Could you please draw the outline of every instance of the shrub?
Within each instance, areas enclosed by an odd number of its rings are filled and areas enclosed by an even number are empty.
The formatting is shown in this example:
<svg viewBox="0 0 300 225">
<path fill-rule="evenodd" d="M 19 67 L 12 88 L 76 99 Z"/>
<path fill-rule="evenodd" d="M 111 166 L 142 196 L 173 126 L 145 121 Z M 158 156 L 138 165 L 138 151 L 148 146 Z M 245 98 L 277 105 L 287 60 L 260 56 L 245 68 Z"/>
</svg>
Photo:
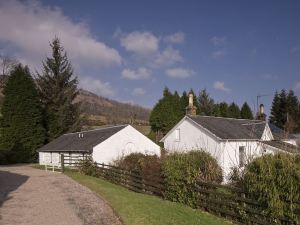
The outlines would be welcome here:
<svg viewBox="0 0 300 225">
<path fill-rule="evenodd" d="M 168 199 L 172 201 L 177 201 L 194 207 L 196 203 L 198 195 L 198 191 L 195 191 L 195 187 L 197 180 L 205 181 L 209 182 L 222 183 L 222 170 L 215 159 L 208 153 L 201 150 L 202 151 L 193 151 L 186 153 L 174 153 L 166 157 L 163 164 L 162 169 L 163 174 L 165 178 L 166 187 L 165 196 Z"/>
<path fill-rule="evenodd" d="M 257 158 L 246 167 L 244 179 L 244 188 L 250 195 L 259 201 L 261 205 L 267 208 L 263 213 L 274 218 L 284 216 L 300 222 L 299 213 L 297 217 L 293 212 L 296 207 L 295 202 L 300 202 L 300 157 L 295 155 L 280 153 L 281 154 L 267 155 Z"/>
<path fill-rule="evenodd" d="M 133 153 L 115 162 L 115 165 L 123 169 L 131 171 L 138 175 L 142 176 L 143 179 L 150 179 L 161 175 L 161 162 L 160 158 L 155 155 L 145 155 L 141 153 Z"/>
<path fill-rule="evenodd" d="M 93 159 L 91 158 L 86 158 L 88 159 L 81 160 L 78 165 L 78 169 L 80 173 L 91 176 L 96 176 L 96 178 L 98 174 L 97 173 L 98 169 L 97 171 L 97 164 L 91 160 Z"/>
<path fill-rule="evenodd" d="M 244 182 L 244 168 L 241 168 L 237 166 L 234 166 L 233 168 L 232 166 L 230 172 L 228 176 L 229 185 L 235 187 L 239 188 L 243 188 Z"/>
<path fill-rule="evenodd" d="M 126 156 L 122 158 L 115 162 L 115 165 L 123 169 L 127 170 L 132 171 L 138 174 L 141 174 L 142 167 L 141 166 L 141 162 L 145 156 L 144 154 L 140 153 L 133 153 L 131 154 Z"/>
</svg>

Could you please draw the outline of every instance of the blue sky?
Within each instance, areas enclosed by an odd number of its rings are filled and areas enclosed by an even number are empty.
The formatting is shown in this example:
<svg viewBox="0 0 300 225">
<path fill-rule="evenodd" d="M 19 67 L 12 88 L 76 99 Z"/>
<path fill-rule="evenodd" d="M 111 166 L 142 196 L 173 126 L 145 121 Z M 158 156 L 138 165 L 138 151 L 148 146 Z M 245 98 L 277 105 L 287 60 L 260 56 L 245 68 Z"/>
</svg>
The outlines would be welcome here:
<svg viewBox="0 0 300 225">
<path fill-rule="evenodd" d="M 122 101 L 136 103 L 151 108 L 162 95 L 162 91 L 165 86 L 180 92 L 193 88 L 196 92 L 205 87 L 216 101 L 236 102 L 241 105 L 246 100 L 253 109 L 258 94 L 271 94 L 260 101 L 269 107 L 275 90 L 286 89 L 293 89 L 299 97 L 300 90 L 300 1 L 252 1 L 248 0 L 224 1 L 91 1 L 52 1 L 9 1 L 0 3 L 0 52 L 14 56 L 30 66 L 33 71 L 40 69 L 41 60 L 49 53 L 48 43 L 55 35 L 59 36 L 68 53 L 80 81 L 80 86 L 101 95 Z"/>
</svg>

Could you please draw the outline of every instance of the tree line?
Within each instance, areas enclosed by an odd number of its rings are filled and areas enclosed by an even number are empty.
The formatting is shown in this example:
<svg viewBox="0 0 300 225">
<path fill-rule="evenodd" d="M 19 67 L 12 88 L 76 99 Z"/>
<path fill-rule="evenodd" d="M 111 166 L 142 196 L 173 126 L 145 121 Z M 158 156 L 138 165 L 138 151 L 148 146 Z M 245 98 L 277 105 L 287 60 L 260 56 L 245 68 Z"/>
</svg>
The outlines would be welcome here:
<svg viewBox="0 0 300 225">
<path fill-rule="evenodd" d="M 157 103 L 154 107 L 151 113 L 150 118 L 150 123 L 152 131 L 156 132 L 160 132 L 165 135 L 175 124 L 181 120 L 186 113 L 186 108 L 188 105 L 188 94 L 185 90 L 180 97 L 177 91 L 173 93 L 166 87 L 163 91 L 163 96 Z M 250 119 L 254 118 L 252 111 L 247 102 L 244 103 L 241 108 L 237 104 L 233 102 L 229 104 L 224 102 L 217 103 L 209 94 L 206 89 L 202 89 L 197 96 L 192 89 L 190 91 L 193 95 L 193 101 L 194 105 L 197 109 L 197 114 L 200 115 L 222 117 Z"/>
<path fill-rule="evenodd" d="M 295 133 L 300 132 L 300 101 L 298 97 L 294 94 L 293 90 L 285 91 L 287 90 L 283 89 L 280 92 L 276 91 L 273 98 L 270 116 L 269 121 L 273 124 L 289 133 Z"/>
<path fill-rule="evenodd" d="M 180 97 L 177 91 L 172 92 L 166 87 L 163 91 L 163 96 L 155 105 L 150 115 L 150 121 L 151 129 L 158 134 L 163 135 L 173 128 L 175 124 L 179 122 L 186 114 L 186 108 L 188 105 L 188 95 L 185 90 Z M 284 130 L 289 133 L 300 132 L 300 106 L 299 99 L 292 90 L 287 91 L 283 89 L 280 93 L 276 91 L 274 95 L 271 109 L 271 113 L 269 118 L 269 122 Z M 207 116 L 224 117 L 242 119 L 255 119 L 255 116 L 247 102 L 244 102 L 241 108 L 234 102 L 229 104 L 225 102 L 216 102 L 209 94 L 206 89 L 202 89 L 197 96 L 193 90 L 189 91 L 193 94 L 193 98 L 194 105 L 197 109 L 197 114 Z"/>
<path fill-rule="evenodd" d="M 78 93 L 77 86 L 77 77 L 74 76 L 72 66 L 67 57 L 67 55 L 58 38 L 55 38 L 50 45 L 53 54 L 42 62 L 42 69 L 41 73 L 32 74 L 27 66 L 17 63 L 10 67 L 9 71 L 5 72 L 8 77 L 3 90 L 4 96 L 0 118 L 0 163 L 31 162 L 37 160 L 37 149 L 55 138 L 68 131 L 74 131 L 78 129 L 80 121 L 79 110 L 79 105 L 72 102 Z M 37 79 L 32 79 L 34 75 Z"/>
</svg>

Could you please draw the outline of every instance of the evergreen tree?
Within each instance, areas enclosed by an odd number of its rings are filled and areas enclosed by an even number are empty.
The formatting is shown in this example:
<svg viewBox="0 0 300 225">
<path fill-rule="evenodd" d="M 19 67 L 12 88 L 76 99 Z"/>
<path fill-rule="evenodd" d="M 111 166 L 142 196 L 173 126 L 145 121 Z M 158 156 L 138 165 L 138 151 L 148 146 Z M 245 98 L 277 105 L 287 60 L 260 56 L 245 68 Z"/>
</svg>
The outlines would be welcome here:
<svg viewBox="0 0 300 225">
<path fill-rule="evenodd" d="M 151 113 L 150 117 L 150 121 L 151 129 L 156 132 L 161 132 L 165 134 L 171 129 L 172 129 L 174 125 L 182 119 L 183 115 L 183 111 L 181 107 L 181 99 L 177 92 L 176 91 L 173 95 L 166 86 L 163 92 L 163 96 L 154 107 Z"/>
<path fill-rule="evenodd" d="M 279 120 L 278 120 L 280 116 L 280 102 L 279 93 L 276 91 L 273 98 L 271 109 L 269 120 L 269 122 L 279 127 Z"/>
<path fill-rule="evenodd" d="M 221 117 L 220 104 L 214 104 L 213 106 L 213 110 L 212 115 L 216 117 Z M 226 111 L 227 113 L 227 108 Z"/>
<path fill-rule="evenodd" d="M 193 95 L 193 104 L 196 108 L 196 113 L 199 114 L 200 112 L 200 107 L 197 96 L 196 95 L 194 91 L 193 90 L 192 88 L 189 93 L 192 93 Z"/>
<path fill-rule="evenodd" d="M 299 130 L 299 126 L 298 121 L 300 119 L 299 116 L 299 101 L 297 97 L 298 96 L 295 96 L 293 91 L 291 90 L 290 90 L 286 97 L 287 111 L 287 117 L 285 126 L 285 130 L 289 133 L 292 133 Z"/>
<path fill-rule="evenodd" d="M 43 126 L 43 115 L 37 90 L 28 68 L 18 64 L 12 72 L 4 89 L 4 100 L 1 112 L 3 116 L 1 124 L 0 143 L 0 149 L 5 150 L 5 154 L 9 162 L 30 162 L 37 158 L 37 148 L 44 144 L 45 138 L 45 130 Z"/>
<path fill-rule="evenodd" d="M 43 69 L 42 74 L 38 74 L 38 84 L 39 86 L 41 99 L 43 104 L 46 117 L 45 124 L 46 124 L 48 140 L 51 140 L 69 131 L 73 131 L 78 129 L 79 121 L 79 106 L 73 102 L 78 93 L 77 86 L 78 81 L 76 77 L 73 77 L 73 70 L 71 65 L 63 48 L 60 43 L 59 39 L 56 37 L 50 45 L 52 49 L 52 58 L 48 57 L 44 63 L 43 61 Z"/>
<path fill-rule="evenodd" d="M 282 129 L 284 129 L 284 126 L 287 120 L 287 97 L 286 90 L 282 89 L 280 93 L 276 92 L 275 93 L 272 104 L 271 110 L 270 123 L 271 123 Z"/>
<path fill-rule="evenodd" d="M 189 99 L 186 91 L 185 90 L 180 98 L 180 102 L 182 113 L 182 118 L 186 113 L 186 108 L 188 105 L 188 103 Z"/>
<path fill-rule="evenodd" d="M 244 119 L 253 119 L 253 115 L 251 110 L 247 102 L 246 102 L 242 105 L 241 112 L 241 118 Z"/>
<path fill-rule="evenodd" d="M 214 112 L 214 100 L 211 98 L 210 97 L 206 90 L 207 89 L 204 89 L 200 91 L 198 99 L 199 103 L 199 114 L 201 115 L 212 116 Z"/>
<path fill-rule="evenodd" d="M 228 108 L 228 117 L 231 118 L 239 118 L 241 117 L 241 113 L 238 105 L 233 102 L 232 102 Z"/>
<path fill-rule="evenodd" d="M 219 102 L 219 108 L 218 106 L 219 110 L 219 116 L 222 117 L 228 117 L 228 104 L 225 102 L 221 102 L 220 104 Z"/>
</svg>

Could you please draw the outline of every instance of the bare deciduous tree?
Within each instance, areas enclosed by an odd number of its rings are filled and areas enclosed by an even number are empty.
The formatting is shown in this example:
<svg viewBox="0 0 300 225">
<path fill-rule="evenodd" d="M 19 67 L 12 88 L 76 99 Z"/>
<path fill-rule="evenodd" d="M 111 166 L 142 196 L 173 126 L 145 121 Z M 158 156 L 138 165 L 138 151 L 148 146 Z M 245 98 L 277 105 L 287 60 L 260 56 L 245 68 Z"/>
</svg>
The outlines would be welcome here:
<svg viewBox="0 0 300 225">
<path fill-rule="evenodd" d="M 10 72 L 18 62 L 17 60 L 7 55 L 1 54 L 0 55 L 0 67 L 1 71 L 0 75 L 8 75 Z"/>
</svg>

